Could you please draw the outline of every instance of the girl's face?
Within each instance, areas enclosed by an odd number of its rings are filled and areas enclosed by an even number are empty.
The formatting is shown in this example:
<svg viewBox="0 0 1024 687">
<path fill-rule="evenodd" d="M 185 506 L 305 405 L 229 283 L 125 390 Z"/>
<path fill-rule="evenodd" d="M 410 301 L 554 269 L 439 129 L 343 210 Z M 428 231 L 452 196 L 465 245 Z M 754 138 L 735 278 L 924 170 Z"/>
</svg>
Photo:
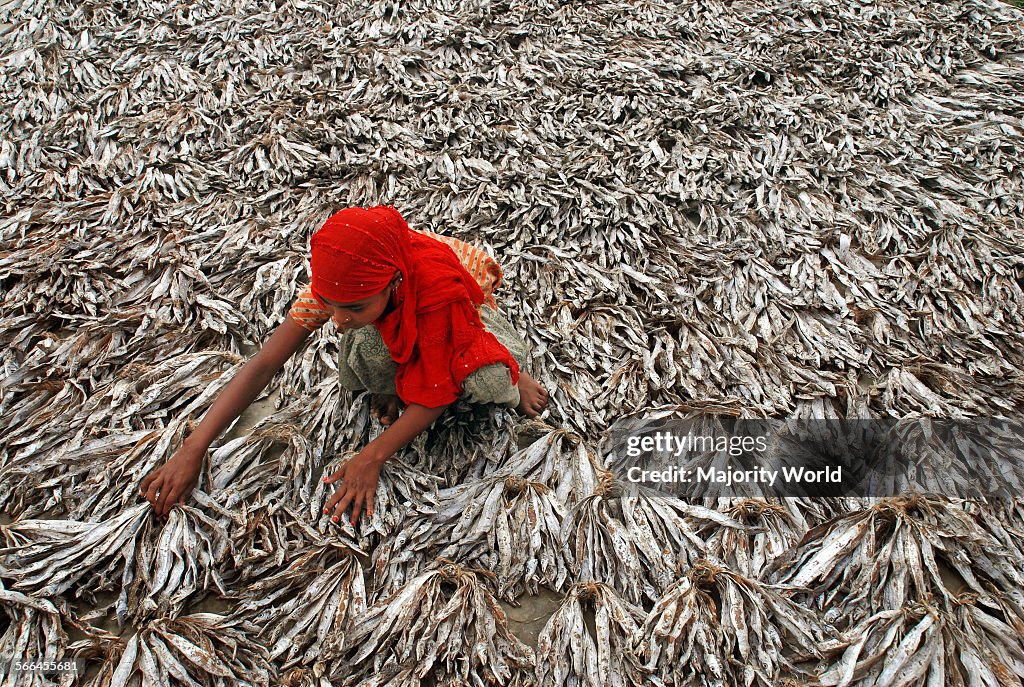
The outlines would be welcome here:
<svg viewBox="0 0 1024 687">
<path fill-rule="evenodd" d="M 392 291 L 398 280 L 397 277 L 380 292 L 362 300 L 349 303 L 339 303 L 321 297 L 320 300 L 332 310 L 332 318 L 336 327 L 340 331 L 346 331 L 360 328 L 370 324 L 381 317 L 388 305 Z"/>
</svg>

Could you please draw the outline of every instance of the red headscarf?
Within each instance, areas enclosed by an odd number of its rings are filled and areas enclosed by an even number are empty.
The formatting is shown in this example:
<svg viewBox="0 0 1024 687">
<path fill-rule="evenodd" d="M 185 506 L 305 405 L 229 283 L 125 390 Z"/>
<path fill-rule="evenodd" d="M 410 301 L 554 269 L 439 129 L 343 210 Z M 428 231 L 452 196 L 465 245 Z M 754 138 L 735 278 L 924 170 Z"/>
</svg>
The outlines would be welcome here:
<svg viewBox="0 0 1024 687">
<path fill-rule="evenodd" d="M 430 399 L 435 407 L 452 400 L 452 383 L 457 393 L 466 374 L 485 364 L 503 362 L 511 368 L 513 384 L 518 381 L 518 366 L 506 348 L 483 328 L 477 309 L 484 301 L 484 293 L 448 245 L 410 229 L 400 213 L 393 207 L 378 206 L 370 208 L 347 208 L 336 213 L 311 238 L 311 288 L 315 296 L 343 303 L 358 301 L 380 292 L 390 283 L 397 269 L 403 279 L 394 291 L 395 309 L 374 322 L 395 361 L 401 365 L 413 359 L 419 340 L 452 342 L 448 351 L 429 347 L 429 369 L 452 368 L 452 380 L 439 380 L 438 397 Z M 453 331 L 432 330 L 433 326 L 441 327 L 445 321 L 425 314 L 453 305 L 452 315 L 446 326 Z M 395 382 L 400 396 L 408 403 L 402 388 L 403 372 L 401 368 Z M 436 356 L 447 356 L 447 361 L 438 360 Z"/>
</svg>

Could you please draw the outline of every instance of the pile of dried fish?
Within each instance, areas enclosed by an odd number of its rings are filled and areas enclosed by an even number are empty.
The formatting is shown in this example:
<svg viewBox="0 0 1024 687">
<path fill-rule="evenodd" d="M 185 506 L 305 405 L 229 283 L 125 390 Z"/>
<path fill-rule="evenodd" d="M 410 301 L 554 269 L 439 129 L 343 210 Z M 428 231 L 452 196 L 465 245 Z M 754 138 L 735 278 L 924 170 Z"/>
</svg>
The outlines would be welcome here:
<svg viewBox="0 0 1024 687">
<path fill-rule="evenodd" d="M 689 573 L 669 589 L 647 617 L 641 632 L 648 668 L 670 685 L 733 684 L 768 686 L 777 684 L 783 669 L 795 671 L 795 665 L 818 655 L 821 650 L 835 642 L 812 611 L 791 602 L 777 591 L 707 560 L 696 561 Z"/>
<path fill-rule="evenodd" d="M 0 684 L 4 687 L 46 685 L 45 680 L 34 671 L 17 669 L 22 664 L 34 664 L 46 662 L 56 662 L 63 658 L 67 640 L 62 624 L 63 609 L 58 609 L 51 601 L 32 597 L 6 588 L 0 582 L 0 603 L 6 616 L 3 635 L 0 639 Z"/>
<path fill-rule="evenodd" d="M 509 631 L 505 614 L 496 601 L 479 581 L 475 571 L 447 562 L 414 578 L 398 592 L 371 607 L 356 623 L 349 646 L 337 669 L 342 685 L 419 685 L 428 674 L 438 684 L 500 684 L 515 687 L 533 684 L 534 653 Z"/>
<path fill-rule="evenodd" d="M 497 462 L 489 475 L 438 491 L 435 511 L 410 513 L 392 537 L 385 539 L 373 552 L 376 597 L 394 592 L 440 556 L 486 567 L 495 574 L 485 580 L 496 594 L 512 603 L 522 586 L 534 593 L 540 584 L 558 592 L 564 587 L 570 567 L 562 533 L 567 502 L 572 504 L 593 486 L 596 474 L 593 460 L 579 437 L 565 430 L 548 431 L 528 446 Z"/>
<path fill-rule="evenodd" d="M 577 579 L 599 581 L 611 586 L 633 604 L 654 603 L 692 561 L 705 554 L 705 541 L 698 532 L 710 525 L 726 528 L 743 527 L 741 523 L 720 512 L 641 489 L 637 495 L 625 495 L 609 471 L 600 474 L 597 490 L 575 507 L 563 525 L 562 537 L 571 552 Z"/>
<path fill-rule="evenodd" d="M 613 589 L 598 582 L 580 582 L 571 587 L 540 635 L 537 650 L 537 684 L 558 687 L 573 685 L 599 687 L 610 685 L 619 687 L 661 684 L 643 664 L 636 650 L 642 642 L 643 610 L 618 597 Z M 585 608 L 593 611 L 596 636 L 592 636 L 586 625 Z"/>
<path fill-rule="evenodd" d="M 232 613 L 260 627 L 260 638 L 269 648 L 270 660 L 283 656 L 283 668 L 287 669 L 296 663 L 312 663 L 323 653 L 337 653 L 344 645 L 345 634 L 350 631 L 354 619 L 362 616 L 366 610 L 366 595 L 361 567 L 352 550 L 342 546 L 323 546 L 312 549 L 293 560 L 283 572 L 260 580 L 246 588 L 246 596 Z"/>
<path fill-rule="evenodd" d="M 822 654 L 825 684 L 1012 682 L 1020 676 L 1024 614 L 1024 470 L 968 461 L 949 470 L 929 437 L 911 436 L 926 483 L 972 486 L 976 503 L 900 496 L 908 482 L 875 482 L 876 495 L 778 501 L 750 489 L 668 495 L 624 490 L 624 466 L 598 438 L 623 417 L 689 418 L 711 432 L 722 417 L 797 419 L 1012 418 L 1024 404 L 1024 177 L 1024 14 L 998 0 L 731 3 L 597 2 L 559 6 L 502 2 L 148 2 L 9 0 L 0 6 L 0 509 L 14 520 L 0 525 L 5 611 L 4 658 L 75 650 L 100 671 L 91 684 L 331 684 L 347 665 L 346 681 L 488 680 L 503 684 L 643 684 L 816 678 L 779 647 L 785 633 L 806 656 Z M 319 477 L 380 433 L 365 398 L 337 388 L 337 334 L 330 322 L 313 334 L 264 391 L 276 408 L 255 427 L 217 439 L 190 503 L 158 528 L 136 495 L 142 477 L 173 454 L 231 377 L 281 321 L 308 276 L 308 237 L 338 207 L 396 205 L 412 225 L 482 244 L 504 267 L 500 307 L 533 347 L 524 363 L 552 393 L 547 424 L 525 422 L 505 409 L 456 407 L 394 458 L 381 475 L 374 515 L 352 528 L 321 515 L 330 490 Z M 536 677 L 529 651 L 510 636 L 493 597 L 510 601 L 543 587 L 568 594 L 543 636 Z M 838 658 L 826 637 L 777 624 L 780 616 L 835 621 L 850 644 Z M 111 617 L 140 624 L 122 639 L 90 626 Z M 632 654 L 653 629 L 666 632 L 663 654 Z M 100 589 L 116 593 L 110 607 L 78 608 Z M 192 607 L 209 597 L 230 605 L 223 618 Z M 762 625 L 745 633 L 727 614 L 735 607 Z M 65 647 L 60 626 L 78 625 L 87 639 Z M 598 634 L 581 632 L 593 607 Z M 796 586 L 779 597 L 769 581 Z M 972 454 L 1013 438 L 1005 432 Z M 709 640 L 682 658 L 703 631 Z"/>
<path fill-rule="evenodd" d="M 989 607 L 999 609 L 1011 624 L 1024 627 L 1024 562 L 983 529 L 974 518 L 952 501 L 936 497 L 914 495 L 880 500 L 874 506 L 839 517 L 810 531 L 798 545 L 774 561 L 771 580 L 803 589 L 807 603 L 842 618 L 846 625 L 878 612 L 895 610 L 932 600 L 941 608 L 950 610 L 959 592 L 942 577 L 944 569 Z"/>
<path fill-rule="evenodd" d="M 968 593 L 951 612 L 922 602 L 898 609 L 883 611 L 861 621 L 849 634 L 856 638 L 828 670 L 820 675 L 820 685 L 859 687 L 886 684 L 946 685 L 953 687 L 972 685 L 1008 685 L 1018 683 L 1024 676 L 1024 650 L 1019 643 L 1020 632 L 977 605 Z"/>
<path fill-rule="evenodd" d="M 437 532 L 430 537 L 437 544 L 448 542 L 439 552 L 438 556 L 471 563 L 493 572 L 497 595 L 512 603 L 526 590 L 535 595 L 540 584 L 558 592 L 562 590 L 569 575 L 569 567 L 563 548 L 560 532 L 565 513 L 560 503 L 551 496 L 550 489 L 541 482 L 527 480 L 514 474 L 506 476 L 498 475 L 471 482 L 438 513 L 438 520 L 462 510 L 443 539 Z"/>
<path fill-rule="evenodd" d="M 94 523 L 71 521 L 24 521 L 10 526 L 31 542 L 4 550 L 0 575 L 16 581 L 14 588 L 31 591 L 44 597 L 60 594 L 76 585 L 78 591 L 90 592 L 103 589 L 120 589 L 117 607 L 118 618 L 124 619 L 130 611 L 137 611 L 140 598 L 137 590 L 141 581 L 136 575 L 137 555 L 142 552 L 138 542 L 145 541 L 152 528 L 151 505 L 144 503 L 126 510 L 120 515 L 106 522 Z M 95 584 L 77 586 L 85 579 L 93 579 Z M 135 603 L 129 609 L 129 595 Z"/>
<path fill-rule="evenodd" d="M 323 513 L 323 508 L 332 489 L 320 481 L 309 502 L 309 516 L 321 531 L 338 531 L 358 542 L 361 547 L 371 548 L 382 540 L 396 535 L 411 518 L 436 514 L 440 478 L 422 472 L 408 465 L 399 458 L 387 462 L 381 469 L 375 494 L 373 515 L 369 516 L 363 511 L 357 524 L 358 532 L 354 529 L 348 519 L 342 518 L 335 524 L 330 523 L 333 513 Z M 337 461 L 327 465 L 324 474 L 331 474 L 338 469 L 355 454 L 349 453 L 338 457 Z"/>
<path fill-rule="evenodd" d="M 95 593 L 104 590 L 119 591 L 114 607 L 119 621 L 155 613 L 177 615 L 188 602 L 209 592 L 226 593 L 225 585 L 218 570 L 227 561 L 232 543 L 225 528 L 195 508 L 184 506 L 173 509 L 162 529 L 154 525 L 150 504 L 140 504 L 109 520 L 95 523 L 66 520 L 21 520 L 7 529 L 19 544 L 0 550 L 3 557 L 0 574 L 15 581 L 14 587 L 47 599 L 73 589 L 76 595 L 92 598 Z"/>
<path fill-rule="evenodd" d="M 176 616 L 183 609 L 185 602 L 201 591 L 214 590 L 226 595 L 225 586 L 217 570 L 226 558 L 233 543 L 226 529 L 197 509 L 187 506 L 178 506 L 171 511 L 152 550 L 152 571 L 145 567 L 141 569 L 147 594 L 139 603 L 141 609 Z"/>
<path fill-rule="evenodd" d="M 771 502 L 753 499 L 737 499 L 723 510 L 738 522 L 747 526 L 742 528 L 723 527 L 713 532 L 708 540 L 706 549 L 709 557 L 723 562 L 731 569 L 747 577 L 758 578 L 769 564 L 800 542 L 809 528 L 799 508 L 789 499 L 776 499 Z"/>
<path fill-rule="evenodd" d="M 241 621 L 210 613 L 197 613 L 172 619 L 158 618 L 139 628 L 136 633 L 110 651 L 108 658 L 89 685 L 138 685 L 176 683 L 185 685 L 263 687 L 271 685 L 271 672 L 265 649 L 251 640 L 252 628 Z"/>
</svg>

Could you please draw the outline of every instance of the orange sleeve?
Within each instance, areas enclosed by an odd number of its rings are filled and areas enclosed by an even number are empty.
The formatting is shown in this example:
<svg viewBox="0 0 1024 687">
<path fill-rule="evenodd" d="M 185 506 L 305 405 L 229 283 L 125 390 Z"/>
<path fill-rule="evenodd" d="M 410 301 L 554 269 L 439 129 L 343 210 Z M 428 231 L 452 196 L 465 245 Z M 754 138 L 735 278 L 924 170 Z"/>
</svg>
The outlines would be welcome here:
<svg viewBox="0 0 1024 687">
<path fill-rule="evenodd" d="M 289 310 L 288 315 L 301 326 L 310 331 L 316 330 L 328 321 L 331 317 L 331 311 L 323 306 L 313 295 L 311 289 L 307 286 L 298 296 Z"/>
</svg>

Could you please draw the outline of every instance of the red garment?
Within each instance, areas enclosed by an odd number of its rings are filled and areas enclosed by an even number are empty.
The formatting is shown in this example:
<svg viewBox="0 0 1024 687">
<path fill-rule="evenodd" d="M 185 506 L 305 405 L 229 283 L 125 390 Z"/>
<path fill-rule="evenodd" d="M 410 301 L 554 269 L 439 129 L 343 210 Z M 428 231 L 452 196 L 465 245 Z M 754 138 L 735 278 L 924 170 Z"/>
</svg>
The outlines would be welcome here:
<svg viewBox="0 0 1024 687">
<path fill-rule="evenodd" d="M 394 308 L 373 323 L 399 367 L 396 377 L 396 389 L 401 400 L 434 408 L 453 402 L 460 394 L 465 376 L 485 365 L 504 362 L 511 370 L 512 383 L 518 383 L 519 366 L 506 348 L 482 325 L 477 308 L 485 301 L 483 291 L 448 245 L 412 230 L 394 207 L 379 206 L 371 208 L 348 208 L 333 214 L 311 239 L 312 292 L 317 296 L 343 303 L 358 301 L 384 290 L 398 269 L 403 279 L 393 292 Z"/>
</svg>

